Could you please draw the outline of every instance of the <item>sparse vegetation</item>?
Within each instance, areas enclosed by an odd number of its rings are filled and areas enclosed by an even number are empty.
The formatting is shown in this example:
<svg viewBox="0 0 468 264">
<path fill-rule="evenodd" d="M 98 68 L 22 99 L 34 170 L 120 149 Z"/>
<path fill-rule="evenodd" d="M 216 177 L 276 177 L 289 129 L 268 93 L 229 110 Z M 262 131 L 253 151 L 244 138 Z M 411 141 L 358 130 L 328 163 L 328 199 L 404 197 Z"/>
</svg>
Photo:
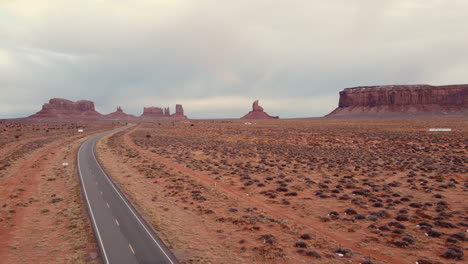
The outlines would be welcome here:
<svg viewBox="0 0 468 264">
<path fill-rule="evenodd" d="M 139 173 L 120 179 L 130 194 L 145 190 L 157 194 L 158 200 L 150 197 L 151 207 L 142 202 L 141 206 L 156 215 L 161 214 L 173 217 L 184 211 L 193 225 L 203 226 L 209 224 L 211 232 L 232 236 L 240 255 L 230 255 L 231 258 L 241 257 L 247 263 L 253 259 L 290 258 L 298 262 L 305 261 L 318 254 L 314 262 L 321 263 L 342 257 L 365 263 L 384 263 L 389 255 L 395 260 L 404 263 L 417 261 L 407 253 L 416 252 L 443 261 L 441 254 L 447 243 L 458 246 L 461 241 L 458 237 L 449 235 L 463 231 L 465 222 L 461 200 L 468 187 L 462 180 L 468 169 L 462 165 L 468 161 L 463 133 L 431 134 L 425 131 L 432 121 L 378 121 L 374 122 L 317 120 L 309 121 L 278 120 L 261 122 L 247 128 L 239 121 L 199 121 L 152 124 L 143 124 L 131 132 L 119 132 L 109 137 L 101 147 L 112 153 L 113 162 L 117 161 L 130 171 L 134 168 Z M 209 238 L 226 247 L 231 247 L 229 240 Z M 466 122 L 446 126 L 466 128 Z M 261 234 L 273 235 L 275 239 L 262 238 Z M 163 211 L 170 204 L 174 210 Z"/>
</svg>

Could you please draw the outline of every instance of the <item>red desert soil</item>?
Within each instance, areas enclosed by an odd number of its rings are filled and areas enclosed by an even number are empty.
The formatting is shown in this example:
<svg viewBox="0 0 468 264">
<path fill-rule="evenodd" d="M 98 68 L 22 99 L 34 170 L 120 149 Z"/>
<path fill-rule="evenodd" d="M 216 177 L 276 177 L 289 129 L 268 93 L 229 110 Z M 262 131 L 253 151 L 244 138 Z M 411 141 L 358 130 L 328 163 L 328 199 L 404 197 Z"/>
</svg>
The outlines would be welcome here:
<svg viewBox="0 0 468 264">
<path fill-rule="evenodd" d="M 90 135 L 98 132 L 112 129 L 115 125 L 109 124 L 89 124 L 57 123 L 45 124 L 30 122 L 13 122 L 5 121 L 0 123 L 0 205 L 0 255 L 1 263 L 98 263 L 96 249 L 96 243 L 82 203 L 75 163 L 77 149 L 82 141 Z M 78 128 L 83 128 L 85 133 L 77 133 Z M 63 167 L 63 162 L 68 162 L 69 166 Z"/>
<path fill-rule="evenodd" d="M 466 248 L 466 232 L 468 225 L 468 208 L 465 201 L 468 189 L 467 138 L 468 121 L 405 121 L 269 120 L 247 125 L 240 121 L 190 121 L 147 123 L 105 137 L 98 143 L 97 152 L 102 164 L 183 263 L 417 263 L 460 263 Z M 431 127 L 451 127 L 453 132 L 428 132 Z"/>
</svg>

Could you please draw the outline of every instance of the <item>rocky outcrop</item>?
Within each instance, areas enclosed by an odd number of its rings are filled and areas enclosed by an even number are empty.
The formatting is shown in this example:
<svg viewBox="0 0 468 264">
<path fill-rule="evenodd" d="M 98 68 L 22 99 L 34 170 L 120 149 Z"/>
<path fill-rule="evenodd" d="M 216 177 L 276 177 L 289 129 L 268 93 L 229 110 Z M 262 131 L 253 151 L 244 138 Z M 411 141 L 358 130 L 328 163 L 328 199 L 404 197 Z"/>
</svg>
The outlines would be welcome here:
<svg viewBox="0 0 468 264">
<path fill-rule="evenodd" d="M 43 105 L 42 110 L 33 115 L 29 118 L 48 118 L 71 119 L 80 119 L 85 118 L 88 120 L 125 120 L 138 118 L 133 115 L 126 114 L 119 105 L 115 112 L 106 115 L 102 115 L 95 110 L 94 103 L 91 101 L 83 100 L 75 102 L 69 100 L 57 98 L 53 98 Z M 146 119 L 188 119 L 184 114 L 184 110 L 181 104 L 177 104 L 175 113 L 171 115 L 169 107 L 162 108 L 160 107 L 144 107 L 143 113 L 139 118 Z"/>
<path fill-rule="evenodd" d="M 170 109 L 171 108 L 168 107 L 164 108 L 164 116 L 170 116 Z"/>
<path fill-rule="evenodd" d="M 452 85 L 442 86 L 420 85 L 391 85 L 387 86 L 365 86 L 345 89 L 340 92 L 339 106 L 326 117 L 390 117 L 419 116 L 424 115 L 428 116 L 435 115 L 463 115 L 468 114 L 468 85 Z"/>
<path fill-rule="evenodd" d="M 94 118 L 102 116 L 95 109 L 94 103 L 91 101 L 83 100 L 75 102 L 69 100 L 57 98 L 49 99 L 49 103 L 45 103 L 40 111 L 29 117 L 36 118 Z"/>
<path fill-rule="evenodd" d="M 276 116 L 271 116 L 269 115 L 265 112 L 264 111 L 263 107 L 260 106 L 258 100 L 255 100 L 253 103 L 252 107 L 252 111 L 251 111 L 242 117 L 240 118 L 243 119 L 277 119 L 280 117 Z"/>
<path fill-rule="evenodd" d="M 181 104 L 177 104 L 176 107 L 176 111 L 175 113 L 171 115 L 170 113 L 170 109 L 169 107 L 165 108 L 157 107 L 144 107 L 144 111 L 142 115 L 139 117 L 146 119 L 186 119 L 188 118 L 184 115 L 184 111 L 183 108 Z"/>
<path fill-rule="evenodd" d="M 187 119 L 187 118 L 184 114 L 183 106 L 180 104 L 176 104 L 176 112 L 172 115 L 171 116 L 172 118 L 181 119 Z"/>
<path fill-rule="evenodd" d="M 108 114 L 103 117 L 106 119 L 119 120 L 132 119 L 136 117 L 134 115 L 126 114 L 122 109 L 120 106 L 118 106 L 116 111 L 112 113 Z"/>
<path fill-rule="evenodd" d="M 141 117 L 145 118 L 161 118 L 165 116 L 164 109 L 160 107 L 144 107 L 144 110 L 142 115 L 141 116 Z"/>
</svg>

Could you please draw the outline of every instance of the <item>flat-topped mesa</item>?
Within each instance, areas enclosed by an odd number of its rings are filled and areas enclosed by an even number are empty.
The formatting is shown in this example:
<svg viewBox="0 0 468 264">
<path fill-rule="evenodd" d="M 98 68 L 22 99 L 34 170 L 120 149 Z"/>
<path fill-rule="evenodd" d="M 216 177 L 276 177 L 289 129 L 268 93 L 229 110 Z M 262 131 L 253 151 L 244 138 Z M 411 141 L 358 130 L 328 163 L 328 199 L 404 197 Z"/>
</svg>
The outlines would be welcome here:
<svg viewBox="0 0 468 264">
<path fill-rule="evenodd" d="M 102 115 L 95 110 L 94 102 L 86 100 L 82 100 L 75 102 L 69 100 L 58 98 L 49 99 L 49 103 L 45 103 L 40 111 L 29 117 L 36 118 L 68 118 L 66 117 L 84 118 L 99 117 Z"/>
<path fill-rule="evenodd" d="M 184 111 L 182 105 L 178 104 L 176 106 L 176 111 L 175 113 L 171 115 L 170 112 L 170 108 L 168 107 L 164 108 L 158 107 L 144 107 L 144 111 L 142 115 L 140 116 L 141 118 L 158 119 L 186 119 L 188 118 L 184 115 Z"/>
<path fill-rule="evenodd" d="M 140 116 L 143 117 L 164 117 L 164 110 L 160 107 L 144 107 L 144 110 L 142 115 Z"/>
<path fill-rule="evenodd" d="M 269 115 L 265 112 L 264 111 L 263 107 L 260 106 L 258 100 L 255 100 L 252 105 L 252 111 L 251 111 L 242 117 L 240 118 L 243 119 L 279 119 L 279 117 L 277 116 L 271 116 Z"/>
<path fill-rule="evenodd" d="M 330 117 L 374 117 L 395 117 L 409 115 L 460 115 L 468 113 L 468 84 L 463 85 L 450 85 L 442 86 L 420 85 L 399 85 L 377 86 L 367 86 L 348 88 L 340 92 L 340 97 L 338 107 L 327 116 Z"/>
<path fill-rule="evenodd" d="M 115 112 L 105 115 L 104 118 L 109 119 L 114 119 L 118 120 L 127 119 L 132 119 L 136 117 L 134 115 L 126 114 L 122 109 L 120 106 L 118 106 Z"/>
<path fill-rule="evenodd" d="M 172 118 L 181 119 L 187 119 L 187 115 L 186 117 L 184 114 L 183 106 L 180 104 L 176 104 L 176 108 L 175 113 L 171 115 Z"/>
</svg>

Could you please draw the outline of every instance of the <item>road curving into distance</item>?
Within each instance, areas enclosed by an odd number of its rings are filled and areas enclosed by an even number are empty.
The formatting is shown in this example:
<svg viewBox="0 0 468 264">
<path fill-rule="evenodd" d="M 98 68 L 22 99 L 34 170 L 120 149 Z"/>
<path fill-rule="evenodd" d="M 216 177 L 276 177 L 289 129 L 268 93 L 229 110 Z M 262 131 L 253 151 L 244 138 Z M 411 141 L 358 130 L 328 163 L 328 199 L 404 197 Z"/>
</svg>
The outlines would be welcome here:
<svg viewBox="0 0 468 264">
<path fill-rule="evenodd" d="M 143 263 L 180 264 L 172 253 L 157 236 L 112 181 L 102 168 L 96 158 L 94 151 L 96 141 L 103 136 L 122 129 L 122 128 L 94 136 L 84 142 L 79 149 L 77 157 L 77 165 L 84 197 L 95 234 L 101 253 L 103 263 L 108 264 L 122 264 Z"/>
</svg>

